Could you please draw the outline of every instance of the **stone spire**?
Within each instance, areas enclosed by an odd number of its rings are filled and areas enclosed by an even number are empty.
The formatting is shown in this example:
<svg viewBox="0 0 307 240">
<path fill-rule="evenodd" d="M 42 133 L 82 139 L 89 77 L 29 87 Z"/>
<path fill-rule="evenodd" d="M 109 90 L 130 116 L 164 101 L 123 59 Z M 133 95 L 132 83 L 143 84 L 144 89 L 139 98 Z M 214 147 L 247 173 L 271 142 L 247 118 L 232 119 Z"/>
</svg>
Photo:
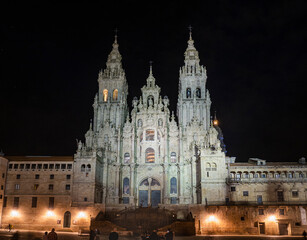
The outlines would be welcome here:
<svg viewBox="0 0 307 240">
<path fill-rule="evenodd" d="M 117 35 L 115 35 L 115 37 L 112 50 L 108 56 L 107 63 L 106 62 L 107 68 L 105 69 L 105 73 L 106 73 L 113 76 L 118 76 L 123 73 L 124 73 L 124 71 L 122 67 L 122 62 L 121 64 L 122 57 L 120 53 L 119 52 L 119 48 L 118 50 L 119 45 L 117 42 Z"/>
<path fill-rule="evenodd" d="M 150 70 L 149 75 L 147 79 L 147 86 L 150 87 L 154 87 L 155 85 L 155 78 L 153 77 L 152 68 L 152 61 L 150 61 Z"/>
<path fill-rule="evenodd" d="M 190 27 L 190 36 L 188 42 L 187 40 L 188 46 L 184 54 L 185 56 L 185 67 L 187 68 L 191 68 L 191 67 L 196 70 L 197 69 L 199 69 L 199 63 L 200 59 L 199 58 L 199 54 L 195 47 L 194 46 L 194 41 L 192 38 L 192 32 Z M 192 72 L 192 69 L 191 70 Z"/>
</svg>

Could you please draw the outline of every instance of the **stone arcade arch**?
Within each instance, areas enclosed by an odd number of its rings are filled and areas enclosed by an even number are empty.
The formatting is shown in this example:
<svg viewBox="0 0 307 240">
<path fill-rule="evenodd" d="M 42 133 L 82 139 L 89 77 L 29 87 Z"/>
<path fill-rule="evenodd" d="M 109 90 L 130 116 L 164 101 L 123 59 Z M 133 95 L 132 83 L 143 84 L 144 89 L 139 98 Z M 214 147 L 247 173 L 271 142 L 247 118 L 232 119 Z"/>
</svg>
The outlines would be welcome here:
<svg viewBox="0 0 307 240">
<path fill-rule="evenodd" d="M 160 182 L 154 178 L 145 178 L 147 179 L 143 179 L 139 185 L 138 196 L 138 200 L 139 206 L 144 207 L 152 206 L 153 207 L 157 207 L 160 202 L 161 204 L 162 192 L 162 188 Z"/>
</svg>

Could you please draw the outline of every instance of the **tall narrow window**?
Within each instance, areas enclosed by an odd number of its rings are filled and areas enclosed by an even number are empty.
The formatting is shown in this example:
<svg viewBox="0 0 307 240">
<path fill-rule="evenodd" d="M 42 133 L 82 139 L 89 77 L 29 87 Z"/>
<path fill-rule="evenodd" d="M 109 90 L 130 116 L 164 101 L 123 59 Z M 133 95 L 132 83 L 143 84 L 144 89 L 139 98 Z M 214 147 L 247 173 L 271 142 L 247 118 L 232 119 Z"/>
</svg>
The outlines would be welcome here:
<svg viewBox="0 0 307 240">
<path fill-rule="evenodd" d="M 105 89 L 103 91 L 103 101 L 106 102 L 107 102 L 108 96 L 108 91 L 109 90 Z"/>
<path fill-rule="evenodd" d="M 197 98 L 201 98 L 201 92 L 200 88 L 196 88 L 196 96 Z"/>
<path fill-rule="evenodd" d="M 191 88 L 187 88 L 186 91 L 186 98 L 191 98 Z"/>
<path fill-rule="evenodd" d="M 19 197 L 14 197 L 13 209 L 14 208 L 18 208 L 19 206 Z"/>
<path fill-rule="evenodd" d="M 170 183 L 171 187 L 170 188 L 170 193 L 172 193 L 176 194 L 177 192 L 177 180 L 174 176 L 172 179 L 171 177 Z"/>
<path fill-rule="evenodd" d="M 150 148 L 147 148 L 146 151 L 146 163 L 154 163 L 155 161 L 155 153 L 154 149 Z"/>
<path fill-rule="evenodd" d="M 123 194 L 130 194 L 130 190 L 129 186 L 130 182 L 129 183 L 129 178 L 124 178 L 123 181 Z"/>
<path fill-rule="evenodd" d="M 126 164 L 130 163 L 130 154 L 129 153 L 125 153 L 124 156 L 124 163 Z"/>
<path fill-rule="evenodd" d="M 7 197 L 4 197 L 3 203 L 3 207 L 6 207 L 7 205 Z"/>
<path fill-rule="evenodd" d="M 277 191 L 277 201 L 279 202 L 283 202 L 284 200 L 284 198 L 283 191 Z"/>
<path fill-rule="evenodd" d="M 32 197 L 32 208 L 36 208 L 37 206 L 37 197 Z"/>
<path fill-rule="evenodd" d="M 49 197 L 49 209 L 54 209 L 54 197 Z"/>
<path fill-rule="evenodd" d="M 154 141 L 155 135 L 155 131 L 153 129 L 149 129 L 147 130 L 146 131 L 146 141 Z"/>
<path fill-rule="evenodd" d="M 172 163 L 176 163 L 176 154 L 177 153 L 173 152 L 171 154 L 171 161 Z"/>
<path fill-rule="evenodd" d="M 113 92 L 113 100 L 116 101 L 117 101 L 118 97 L 118 91 L 116 88 Z"/>
</svg>

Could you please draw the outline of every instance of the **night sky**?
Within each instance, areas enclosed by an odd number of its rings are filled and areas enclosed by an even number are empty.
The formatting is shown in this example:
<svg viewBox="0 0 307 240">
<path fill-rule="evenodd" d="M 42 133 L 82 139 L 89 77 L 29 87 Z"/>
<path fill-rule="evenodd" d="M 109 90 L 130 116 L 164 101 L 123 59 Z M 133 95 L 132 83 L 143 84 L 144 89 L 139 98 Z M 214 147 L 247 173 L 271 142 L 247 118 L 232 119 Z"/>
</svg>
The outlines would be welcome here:
<svg viewBox="0 0 307 240">
<path fill-rule="evenodd" d="M 193 27 L 193 38 L 201 60 L 201 64 L 206 66 L 208 75 L 207 84 L 212 99 L 212 114 L 216 111 L 223 133 L 229 156 L 236 156 L 239 162 L 247 161 L 249 157 L 256 157 L 272 161 L 296 161 L 301 157 L 306 156 L 306 122 L 307 110 L 306 106 L 307 48 L 307 1 L 245 1 L 167 1 L 159 5 L 154 1 L 141 1 L 141 5 L 134 1 L 116 2 L 112 5 L 97 5 L 85 3 L 56 4 L 44 0 L 40 5 L 27 3 L 23 6 L 13 0 L 1 5 L 2 15 L 0 27 L 0 147 L 6 155 L 73 155 L 76 150 L 76 139 L 83 139 L 93 115 L 92 105 L 95 94 L 98 90 L 97 76 L 100 69 L 104 67 L 114 39 L 114 29 L 119 28 L 118 40 L 129 87 L 128 103 L 131 110 L 132 97 L 141 95 L 140 88 L 145 84 L 149 71 L 149 61 L 153 60 L 153 72 L 157 83 L 161 88 L 161 94 L 169 96 L 171 110 L 176 111 L 179 69 L 184 63 L 184 52 L 187 46 L 189 24 Z"/>
</svg>

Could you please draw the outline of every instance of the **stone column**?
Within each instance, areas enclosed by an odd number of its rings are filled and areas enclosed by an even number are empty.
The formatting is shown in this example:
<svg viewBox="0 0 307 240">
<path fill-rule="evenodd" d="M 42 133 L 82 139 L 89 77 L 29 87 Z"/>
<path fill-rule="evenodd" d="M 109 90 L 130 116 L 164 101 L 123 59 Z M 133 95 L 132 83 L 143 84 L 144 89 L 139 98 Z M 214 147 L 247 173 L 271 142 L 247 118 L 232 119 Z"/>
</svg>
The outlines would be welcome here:
<svg viewBox="0 0 307 240">
<path fill-rule="evenodd" d="M 152 178 L 148 178 L 149 185 L 148 188 L 148 206 L 151 206 L 151 186 Z"/>
<path fill-rule="evenodd" d="M 136 164 L 132 163 L 130 165 L 130 190 L 129 203 L 132 204 L 134 203 L 134 191 L 135 193 L 134 184 L 134 165 Z"/>
</svg>

